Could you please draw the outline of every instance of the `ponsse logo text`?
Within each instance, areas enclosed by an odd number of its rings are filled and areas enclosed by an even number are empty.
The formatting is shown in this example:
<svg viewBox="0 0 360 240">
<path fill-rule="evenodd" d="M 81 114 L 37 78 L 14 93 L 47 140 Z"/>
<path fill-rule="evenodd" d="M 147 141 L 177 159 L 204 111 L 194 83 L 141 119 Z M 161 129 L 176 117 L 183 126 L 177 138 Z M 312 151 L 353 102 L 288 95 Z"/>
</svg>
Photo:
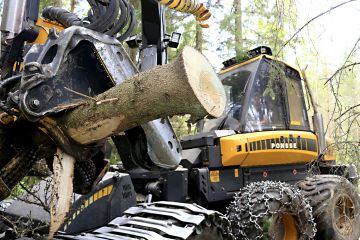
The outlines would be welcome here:
<svg viewBox="0 0 360 240">
<path fill-rule="evenodd" d="M 297 143 L 271 143 L 271 148 L 274 149 L 297 149 Z"/>
</svg>

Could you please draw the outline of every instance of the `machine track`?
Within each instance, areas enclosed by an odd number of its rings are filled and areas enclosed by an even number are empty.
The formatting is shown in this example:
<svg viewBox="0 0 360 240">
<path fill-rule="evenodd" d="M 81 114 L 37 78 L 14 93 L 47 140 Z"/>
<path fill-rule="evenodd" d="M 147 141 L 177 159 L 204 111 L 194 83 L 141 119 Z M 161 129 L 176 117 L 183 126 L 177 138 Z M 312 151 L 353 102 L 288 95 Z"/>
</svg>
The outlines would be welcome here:
<svg viewBox="0 0 360 240">
<path fill-rule="evenodd" d="M 122 217 L 119 217 L 110 222 L 107 226 L 101 227 L 89 233 L 83 233 L 76 235 L 57 234 L 56 239 L 88 239 L 94 240 L 98 239 L 129 240 L 135 239 L 158 240 L 183 239 L 184 240 L 206 240 L 235 239 L 231 233 L 230 224 L 227 218 L 218 212 L 205 209 L 198 205 L 174 202 L 154 202 L 156 203 L 142 204 L 128 209 Z"/>
</svg>

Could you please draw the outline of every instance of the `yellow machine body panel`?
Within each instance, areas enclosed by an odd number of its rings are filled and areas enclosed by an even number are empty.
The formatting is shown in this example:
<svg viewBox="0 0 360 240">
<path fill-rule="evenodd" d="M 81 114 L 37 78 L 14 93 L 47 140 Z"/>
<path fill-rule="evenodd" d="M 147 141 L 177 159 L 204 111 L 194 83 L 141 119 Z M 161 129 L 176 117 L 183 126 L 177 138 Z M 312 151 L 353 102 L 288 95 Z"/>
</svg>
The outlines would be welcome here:
<svg viewBox="0 0 360 240">
<path fill-rule="evenodd" d="M 48 37 L 49 31 L 51 28 L 55 28 L 57 32 L 60 32 L 65 29 L 61 24 L 47 20 L 42 18 L 38 18 L 36 25 L 39 29 L 39 34 L 37 38 L 32 44 L 45 44 L 46 41 Z"/>
<path fill-rule="evenodd" d="M 258 56 L 250 59 L 246 61 L 236 64 L 233 66 L 227 68 L 220 71 L 219 74 L 223 74 L 233 70 L 237 69 L 250 63 L 258 60 L 264 58 L 270 59 L 275 61 L 283 63 L 283 64 L 292 68 L 298 72 L 302 79 L 302 74 L 300 70 L 298 68 L 287 63 L 282 60 L 266 54 L 262 54 Z"/>
<path fill-rule="evenodd" d="M 316 135 L 311 132 L 285 130 L 283 131 L 275 131 L 259 132 L 239 134 L 224 137 L 220 139 L 222 162 L 222 166 L 240 166 L 245 167 L 271 165 L 286 164 L 292 164 L 307 163 L 315 159 L 318 155 L 318 144 Z"/>
<path fill-rule="evenodd" d="M 43 45 L 47 41 L 50 29 L 54 29 L 58 32 L 60 32 L 64 30 L 66 28 L 60 24 L 56 22 L 50 21 L 46 19 L 40 18 L 37 19 L 36 26 L 38 27 L 39 33 L 36 39 L 32 42 L 29 43 L 32 44 L 39 44 Z M 19 63 L 15 63 L 13 67 L 13 69 L 15 72 L 18 66 L 20 71 L 23 67 L 23 63 L 20 63 L 19 66 L 16 65 Z"/>
</svg>

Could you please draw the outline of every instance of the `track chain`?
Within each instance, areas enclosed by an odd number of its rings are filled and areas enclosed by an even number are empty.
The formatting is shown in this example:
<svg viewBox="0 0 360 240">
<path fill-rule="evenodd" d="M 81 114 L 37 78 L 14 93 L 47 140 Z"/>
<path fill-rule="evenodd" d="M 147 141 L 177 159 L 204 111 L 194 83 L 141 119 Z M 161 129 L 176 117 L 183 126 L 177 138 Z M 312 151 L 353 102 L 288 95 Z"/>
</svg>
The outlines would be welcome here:
<svg viewBox="0 0 360 240">
<path fill-rule="evenodd" d="M 188 240 L 231 239 L 235 239 L 231 232 L 230 223 L 228 219 L 219 212 L 208 210 L 195 204 L 190 204 L 174 202 L 157 202 L 148 204 L 141 204 L 135 207 L 128 209 L 123 216 L 115 219 L 106 226 L 97 229 L 89 233 L 84 233 L 76 235 L 70 235 L 60 234 L 56 236 L 56 239 L 110 239 L 119 240 L 123 239 L 130 240 L 136 239 L 157 240 L 162 240 L 179 239 Z M 214 233 L 209 234 L 206 229 L 211 229 Z"/>
</svg>

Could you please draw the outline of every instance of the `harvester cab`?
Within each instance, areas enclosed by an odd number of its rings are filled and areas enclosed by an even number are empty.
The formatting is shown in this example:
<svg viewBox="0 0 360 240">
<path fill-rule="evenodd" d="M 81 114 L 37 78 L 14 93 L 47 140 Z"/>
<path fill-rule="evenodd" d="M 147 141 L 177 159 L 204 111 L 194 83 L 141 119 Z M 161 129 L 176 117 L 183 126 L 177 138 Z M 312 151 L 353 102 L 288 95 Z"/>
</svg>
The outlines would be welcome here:
<svg viewBox="0 0 360 240">
<path fill-rule="evenodd" d="M 244 59 L 237 61 L 234 57 L 224 62 L 224 68 L 220 71 L 219 76 L 225 88 L 228 100 L 225 112 L 219 119 L 203 119 L 197 125 L 199 133 L 221 130 L 233 130 L 235 134 L 220 139 L 223 166 L 257 166 L 284 164 L 306 164 L 319 156 L 319 138 L 324 137 L 311 129 L 308 114 L 309 108 L 306 103 L 303 89 L 301 72 L 295 68 L 273 57 L 271 48 L 262 46 L 249 51 Z M 331 161 L 335 160 L 333 148 L 329 147 L 326 156 L 320 160 Z M 293 168 L 290 172 L 297 173 Z"/>
<path fill-rule="evenodd" d="M 211 130 L 209 128 L 215 129 L 229 129 L 241 132 L 253 132 L 275 130 L 295 130 L 310 131 L 310 127 L 302 89 L 300 72 L 286 64 L 271 57 L 271 49 L 262 47 L 262 49 L 269 50 L 263 54 L 256 55 L 239 63 L 229 60 L 224 62 L 224 66 L 219 75 L 225 87 L 228 98 L 228 105 L 223 117 L 215 123 L 211 120 L 205 122 L 203 131 Z M 250 51 L 257 52 L 257 49 Z"/>
</svg>

